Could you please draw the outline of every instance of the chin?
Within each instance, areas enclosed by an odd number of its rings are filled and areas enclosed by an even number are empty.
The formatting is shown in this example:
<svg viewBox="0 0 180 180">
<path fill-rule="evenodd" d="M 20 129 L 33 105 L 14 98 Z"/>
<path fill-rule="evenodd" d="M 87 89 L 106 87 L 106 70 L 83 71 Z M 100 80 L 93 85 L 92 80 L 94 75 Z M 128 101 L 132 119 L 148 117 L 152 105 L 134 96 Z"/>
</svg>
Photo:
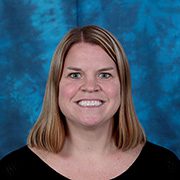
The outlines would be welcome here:
<svg viewBox="0 0 180 180">
<path fill-rule="evenodd" d="M 89 119 L 83 119 L 81 122 L 80 120 L 80 124 L 84 127 L 93 129 L 91 128 L 95 128 L 103 124 L 105 122 L 103 120 L 92 118 L 91 119 L 87 118 Z"/>
</svg>

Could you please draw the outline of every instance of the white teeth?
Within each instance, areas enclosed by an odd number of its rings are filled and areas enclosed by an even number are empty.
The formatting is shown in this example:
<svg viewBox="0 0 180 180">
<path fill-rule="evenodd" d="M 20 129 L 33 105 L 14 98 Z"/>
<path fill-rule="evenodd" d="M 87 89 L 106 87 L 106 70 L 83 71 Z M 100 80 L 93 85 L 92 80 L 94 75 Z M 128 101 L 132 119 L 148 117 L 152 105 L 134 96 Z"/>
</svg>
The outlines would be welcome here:
<svg viewBox="0 0 180 180">
<path fill-rule="evenodd" d="M 83 107 L 90 106 L 99 106 L 103 103 L 101 101 L 97 101 L 93 100 L 94 101 L 80 101 L 77 103 L 81 106 L 85 106 Z"/>
</svg>

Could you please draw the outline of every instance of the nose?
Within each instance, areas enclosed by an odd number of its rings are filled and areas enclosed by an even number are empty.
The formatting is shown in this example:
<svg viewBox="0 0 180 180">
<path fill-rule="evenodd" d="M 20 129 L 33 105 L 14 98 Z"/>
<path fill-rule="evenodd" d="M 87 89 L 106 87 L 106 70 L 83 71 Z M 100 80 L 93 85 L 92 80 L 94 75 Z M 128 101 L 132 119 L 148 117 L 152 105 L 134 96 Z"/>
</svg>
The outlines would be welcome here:
<svg viewBox="0 0 180 180">
<path fill-rule="evenodd" d="M 81 90 L 85 92 L 96 92 L 100 90 L 101 89 L 100 86 L 95 78 L 86 78 L 84 81 L 82 87 L 81 85 Z"/>
</svg>

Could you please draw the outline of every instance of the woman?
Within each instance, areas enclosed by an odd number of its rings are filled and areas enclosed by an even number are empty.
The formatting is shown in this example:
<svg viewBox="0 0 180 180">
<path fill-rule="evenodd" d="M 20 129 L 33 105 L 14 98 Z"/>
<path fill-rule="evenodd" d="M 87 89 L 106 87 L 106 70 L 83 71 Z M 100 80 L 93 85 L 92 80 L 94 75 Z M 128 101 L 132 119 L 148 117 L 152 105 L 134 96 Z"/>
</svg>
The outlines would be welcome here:
<svg viewBox="0 0 180 180">
<path fill-rule="evenodd" d="M 15 151 L 4 157 L 1 161 L 1 175 L 6 176 L 23 176 L 22 172 L 31 177 L 49 177 L 67 179 L 81 179 L 92 180 L 142 178 L 162 176 L 174 178 L 179 169 L 179 160 L 173 152 L 164 148 L 151 143 L 148 141 L 135 113 L 132 100 L 130 76 L 128 62 L 123 48 L 114 36 L 106 30 L 96 26 L 86 26 L 84 27 L 72 29 L 63 39 L 58 46 L 53 56 L 41 114 L 28 136 L 27 145 Z"/>
</svg>

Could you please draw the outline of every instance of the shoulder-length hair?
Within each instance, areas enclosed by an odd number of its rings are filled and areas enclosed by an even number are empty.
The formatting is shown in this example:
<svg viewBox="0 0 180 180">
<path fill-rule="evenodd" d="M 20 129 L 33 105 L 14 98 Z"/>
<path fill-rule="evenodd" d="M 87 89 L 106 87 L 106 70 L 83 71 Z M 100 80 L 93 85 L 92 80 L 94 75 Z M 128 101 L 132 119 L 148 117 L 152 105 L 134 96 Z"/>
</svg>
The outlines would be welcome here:
<svg viewBox="0 0 180 180">
<path fill-rule="evenodd" d="M 113 136 L 116 145 L 119 149 L 126 150 L 135 147 L 139 144 L 146 142 L 146 137 L 143 129 L 136 115 L 133 103 L 131 89 L 131 85 L 130 72 L 128 62 L 124 50 L 122 46 L 119 42 L 111 33 L 104 29 L 93 25 L 89 25 L 91 26 L 86 26 L 72 29 L 67 33 L 57 47 L 52 58 L 50 70 L 45 92 L 43 103 L 42 110 L 35 124 L 32 128 L 30 132 L 28 137 L 27 142 L 29 146 L 38 148 L 53 152 L 55 153 L 60 152 L 63 146 L 67 133 L 66 121 L 64 116 L 60 111 L 58 104 L 59 85 L 62 75 L 64 62 L 67 54 L 70 49 L 74 44 L 82 42 L 94 44 L 99 46 L 105 50 L 105 51 L 111 58 L 116 64 L 119 76 L 120 84 L 120 95 L 121 99 L 120 106 L 117 113 L 115 114 L 114 119 L 112 136 Z"/>
</svg>

